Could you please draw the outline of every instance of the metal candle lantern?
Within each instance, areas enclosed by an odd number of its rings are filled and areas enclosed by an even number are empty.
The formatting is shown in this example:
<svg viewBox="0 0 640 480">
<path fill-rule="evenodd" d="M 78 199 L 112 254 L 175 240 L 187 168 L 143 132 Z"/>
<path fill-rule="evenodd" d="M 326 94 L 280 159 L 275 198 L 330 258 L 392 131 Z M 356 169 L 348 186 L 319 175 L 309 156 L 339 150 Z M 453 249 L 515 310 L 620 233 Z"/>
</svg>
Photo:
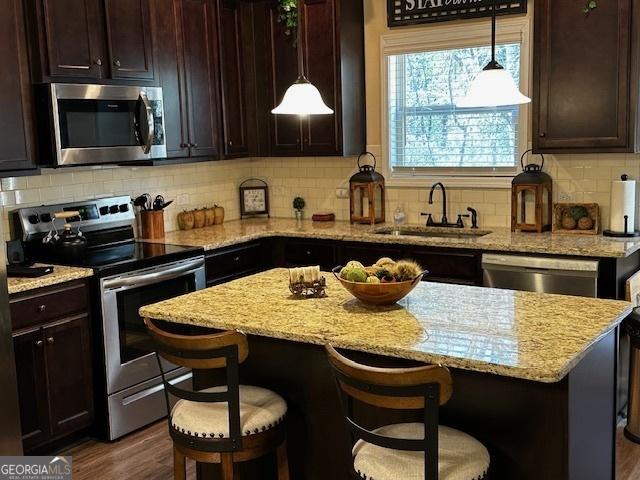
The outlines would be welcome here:
<svg viewBox="0 0 640 480">
<path fill-rule="evenodd" d="M 542 171 L 544 164 L 544 157 L 542 154 L 542 165 L 532 164 L 524 165 L 524 157 L 533 150 L 526 150 L 520 159 L 523 172 L 513 178 L 512 184 L 511 231 L 540 232 L 551 230 L 552 224 L 552 207 L 553 183 L 551 177 L 546 173 Z"/>
<path fill-rule="evenodd" d="M 385 179 L 381 174 L 375 171 L 376 163 L 376 159 L 374 155 L 366 151 L 358 157 L 358 163 L 359 171 L 350 178 L 350 217 L 351 223 L 355 223 L 372 224 L 381 223 L 385 221 Z M 361 164 L 361 159 L 366 156 L 370 156 L 373 160 L 373 165 L 365 164 Z"/>
</svg>

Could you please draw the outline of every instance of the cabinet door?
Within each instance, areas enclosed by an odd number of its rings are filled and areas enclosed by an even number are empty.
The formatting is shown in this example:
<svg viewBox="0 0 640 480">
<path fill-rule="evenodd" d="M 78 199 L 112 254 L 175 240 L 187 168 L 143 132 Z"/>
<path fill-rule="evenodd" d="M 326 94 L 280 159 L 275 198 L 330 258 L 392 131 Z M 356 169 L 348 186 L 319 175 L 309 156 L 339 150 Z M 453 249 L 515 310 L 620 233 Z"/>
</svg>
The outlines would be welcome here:
<svg viewBox="0 0 640 480">
<path fill-rule="evenodd" d="M 106 66 L 104 34 L 103 22 L 99 0 L 42 0 L 49 69 L 49 76 L 54 77 L 74 77 L 88 79 L 99 79 L 103 77 L 103 70 Z"/>
<path fill-rule="evenodd" d="M 33 168 L 35 161 L 32 121 L 33 121 L 31 84 L 27 62 L 28 56 L 26 48 L 26 43 L 22 5 L 21 0 L 0 0 L 0 56 L 3 60 L 3 66 L 0 70 L 0 132 L 2 132 L 2 141 L 0 141 L 0 170 L 13 170 Z"/>
<path fill-rule="evenodd" d="M 49 398 L 49 412 L 52 436 L 57 437 L 76 431 L 91 424 L 93 417 L 93 405 L 90 344 L 88 321 L 86 315 L 61 320 L 44 328 L 44 350 L 48 381 L 47 383 Z"/>
<path fill-rule="evenodd" d="M 305 12 L 303 30 L 303 36 L 305 71 L 309 80 L 320 92 L 325 104 L 336 112 L 332 115 L 320 115 L 310 116 L 302 121 L 303 133 L 303 150 L 304 154 L 334 155 L 339 153 L 341 149 L 339 137 L 340 102 L 338 98 L 340 81 L 339 62 L 340 55 L 336 32 L 337 21 L 334 0 L 306 0 L 304 4 Z"/>
<path fill-rule="evenodd" d="M 149 0 L 105 0 L 105 9 L 112 78 L 129 79 L 154 79 L 153 69 L 150 24 Z"/>
<path fill-rule="evenodd" d="M 180 1 L 172 0 L 151 0 L 152 32 L 156 67 L 159 85 L 163 88 L 165 135 L 168 158 L 187 157 L 189 153 L 188 147 L 186 95 L 184 88 L 184 78 L 182 48 L 182 33 L 180 17 Z"/>
<path fill-rule="evenodd" d="M 539 151 L 579 151 L 588 152 L 633 150 L 630 144 L 629 117 L 631 8 L 631 0 L 614 0 L 598 3 L 597 9 L 586 15 L 582 11 L 582 6 L 571 0 L 535 0 L 534 93 L 534 147 Z"/>
<path fill-rule="evenodd" d="M 16 332 L 13 336 L 15 358 L 23 444 L 24 450 L 28 451 L 46 442 L 49 437 L 49 424 L 48 419 L 46 377 L 44 366 L 44 342 L 41 328 L 36 328 Z"/>
<path fill-rule="evenodd" d="M 218 0 L 218 29 L 220 52 L 221 102 L 222 106 L 223 146 L 225 156 L 235 156 L 248 155 L 250 150 L 247 114 L 247 84 L 248 80 L 244 70 L 244 52 L 246 47 L 243 43 L 243 28 L 251 28 L 247 23 L 243 27 L 241 15 L 241 7 L 239 3 L 226 0 Z"/>
<path fill-rule="evenodd" d="M 269 147 L 271 155 L 299 155 L 301 151 L 301 142 L 302 138 L 301 123 L 297 115 L 272 115 L 270 111 L 280 103 L 286 91 L 298 77 L 297 50 L 294 36 L 286 34 L 286 28 L 282 22 L 278 22 L 278 12 L 273 9 L 267 9 L 266 29 L 267 43 L 267 73 L 269 92 L 269 97 L 270 143 Z"/>
<path fill-rule="evenodd" d="M 182 27 L 183 33 L 185 74 L 188 104 L 188 125 L 190 149 L 190 156 L 206 156 L 217 157 L 219 153 L 219 101 L 217 93 L 218 88 L 217 75 L 217 36 L 215 30 L 215 0 L 182 0 Z"/>
</svg>

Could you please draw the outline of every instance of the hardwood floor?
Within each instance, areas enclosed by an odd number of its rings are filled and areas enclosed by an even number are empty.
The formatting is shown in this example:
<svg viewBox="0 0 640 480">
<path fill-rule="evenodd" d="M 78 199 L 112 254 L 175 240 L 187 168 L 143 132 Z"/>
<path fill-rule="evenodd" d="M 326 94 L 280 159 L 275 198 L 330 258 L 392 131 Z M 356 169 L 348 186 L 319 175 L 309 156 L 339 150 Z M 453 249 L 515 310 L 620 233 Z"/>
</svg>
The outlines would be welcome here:
<svg viewBox="0 0 640 480">
<path fill-rule="evenodd" d="M 145 480 L 169 480 L 173 478 L 173 463 L 172 445 L 167 432 L 167 425 L 164 420 L 113 443 L 105 443 L 91 440 L 68 450 L 64 454 L 73 456 L 73 480 L 118 479 Z M 616 468 L 616 480 L 635 480 L 640 478 L 640 446 L 626 439 L 619 427 L 617 438 L 617 446 L 618 458 Z M 195 479 L 195 466 L 193 462 L 187 461 L 187 479 Z"/>
</svg>

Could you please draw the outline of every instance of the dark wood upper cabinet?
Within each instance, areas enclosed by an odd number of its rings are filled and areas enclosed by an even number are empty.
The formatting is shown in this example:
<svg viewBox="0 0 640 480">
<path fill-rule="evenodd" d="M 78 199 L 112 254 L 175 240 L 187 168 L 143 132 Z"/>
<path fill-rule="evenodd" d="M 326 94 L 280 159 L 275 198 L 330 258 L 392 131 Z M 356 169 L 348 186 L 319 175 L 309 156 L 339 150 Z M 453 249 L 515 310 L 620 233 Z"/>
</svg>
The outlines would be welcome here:
<svg viewBox="0 0 640 480">
<path fill-rule="evenodd" d="M 104 67 L 107 60 L 104 42 L 104 31 L 101 20 L 101 7 L 100 0 L 42 0 L 38 10 L 44 26 L 44 30 L 48 68 L 48 72 L 51 77 L 73 77 L 91 79 L 99 79 L 104 77 L 106 71 Z"/>
<path fill-rule="evenodd" d="M 112 78 L 123 79 L 154 79 L 152 56 L 152 46 L 150 28 L 149 0 L 104 0 L 109 51 L 111 63 Z"/>
<path fill-rule="evenodd" d="M 0 70 L 0 132 L 2 132 L 2 141 L 0 141 L 0 171 L 22 170 L 35 168 L 35 143 L 33 127 L 33 110 L 31 82 L 29 70 L 22 2 L 18 0 L 0 0 L 0 55 L 3 60 L 3 66 Z"/>
<path fill-rule="evenodd" d="M 614 0 L 598 3 L 598 8 L 585 16 L 581 6 L 572 0 L 535 0 L 533 127 L 533 142 L 536 152 L 630 152 L 636 149 L 637 94 L 639 81 L 637 60 L 638 28 L 638 12 L 633 12 L 632 0 Z"/>
<path fill-rule="evenodd" d="M 295 116 L 270 116 L 270 153 L 276 155 L 349 155 L 361 153 L 365 147 L 364 24 L 363 7 L 362 2 L 347 0 L 304 0 L 304 17 L 302 45 L 296 45 L 294 38 L 286 34 L 286 29 L 277 19 L 277 9 L 268 9 L 266 16 L 267 57 L 265 77 L 269 88 L 270 109 L 280 103 L 285 92 L 298 76 L 297 57 L 297 48 L 302 48 L 306 76 L 319 90 L 326 104 L 335 111 L 333 115 L 312 116 L 302 119 Z"/>
<path fill-rule="evenodd" d="M 249 116 L 255 115 L 250 94 L 254 86 L 251 64 L 253 50 L 251 41 L 252 21 L 251 9 L 250 5 L 240 2 L 225 0 L 218 0 L 217 28 L 219 39 L 218 43 L 220 50 L 220 66 L 222 121 L 222 142 L 224 157 L 247 156 L 253 152 L 255 140 L 251 130 Z"/>
<path fill-rule="evenodd" d="M 215 0 L 182 0 L 182 22 L 184 61 L 190 156 L 194 157 L 198 156 L 215 157 L 219 156 L 219 131 L 218 58 L 217 54 L 218 50 L 215 15 Z"/>
</svg>

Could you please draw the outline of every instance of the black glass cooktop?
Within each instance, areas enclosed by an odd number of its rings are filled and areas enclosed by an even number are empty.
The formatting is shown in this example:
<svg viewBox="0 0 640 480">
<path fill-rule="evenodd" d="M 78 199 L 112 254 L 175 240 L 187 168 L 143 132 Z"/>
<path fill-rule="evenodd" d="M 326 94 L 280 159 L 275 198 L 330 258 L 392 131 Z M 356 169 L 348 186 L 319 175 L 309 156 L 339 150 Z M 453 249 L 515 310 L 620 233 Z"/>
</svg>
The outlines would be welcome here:
<svg viewBox="0 0 640 480">
<path fill-rule="evenodd" d="M 40 257 L 40 261 L 48 261 L 52 263 L 63 263 L 68 265 L 93 269 L 102 276 L 132 271 L 180 260 L 196 257 L 205 253 L 201 247 L 192 247 L 157 243 L 137 242 L 130 242 L 114 246 L 93 248 L 89 248 L 85 255 L 81 258 L 60 262 L 53 258 Z"/>
</svg>

